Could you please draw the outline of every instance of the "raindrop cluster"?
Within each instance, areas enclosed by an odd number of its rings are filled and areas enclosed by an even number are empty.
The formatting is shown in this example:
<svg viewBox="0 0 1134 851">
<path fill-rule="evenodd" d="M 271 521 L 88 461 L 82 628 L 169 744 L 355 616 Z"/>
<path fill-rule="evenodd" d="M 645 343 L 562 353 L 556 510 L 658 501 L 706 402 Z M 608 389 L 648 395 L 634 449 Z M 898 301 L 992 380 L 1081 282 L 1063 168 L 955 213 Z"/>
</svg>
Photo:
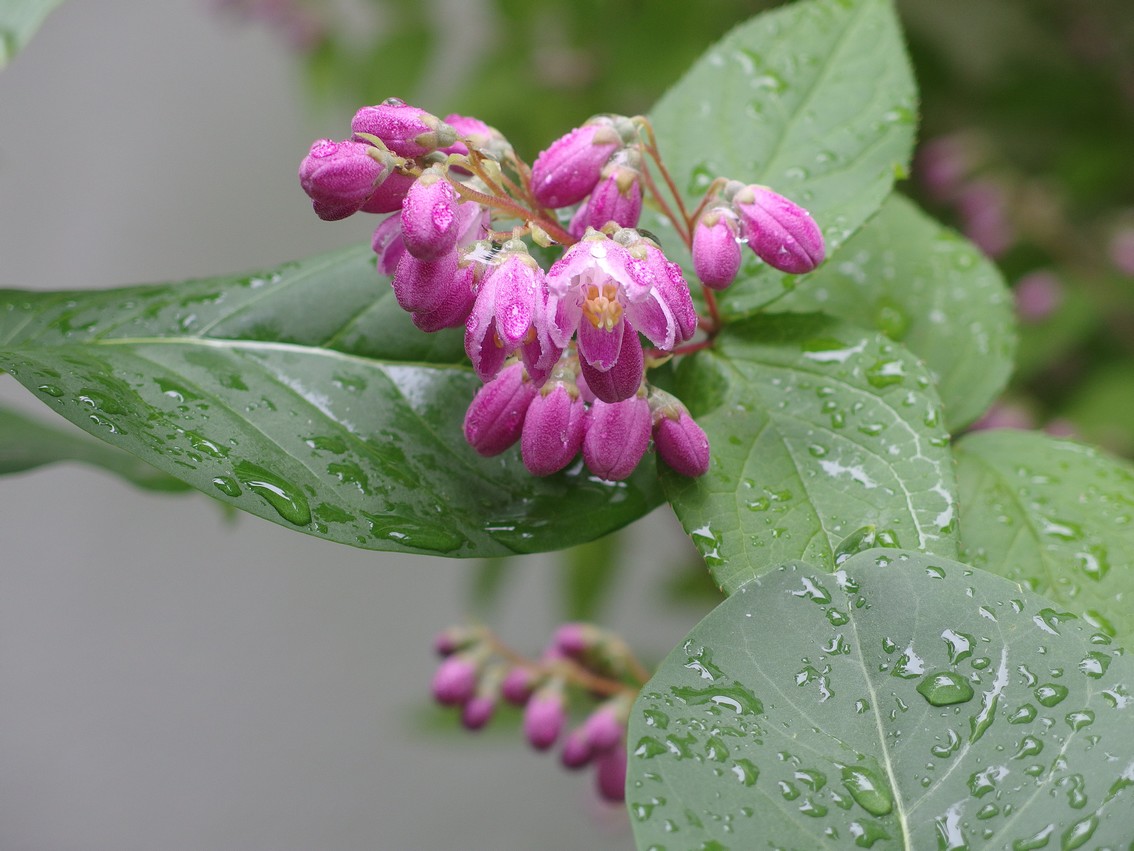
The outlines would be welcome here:
<svg viewBox="0 0 1134 851">
<path fill-rule="evenodd" d="M 560 625 L 538 659 L 527 659 L 502 643 L 491 631 L 482 627 L 453 627 L 439 634 L 433 646 L 443 658 L 432 680 L 433 696 L 440 704 L 459 708 L 461 722 L 468 730 L 479 730 L 490 721 L 501 699 L 523 708 L 522 733 L 534 749 L 545 752 L 559 744 L 560 763 L 566 768 L 574 770 L 593 765 L 597 790 L 601 798 L 615 802 L 623 801 L 627 766 L 626 728 L 634 699 L 651 674 L 637 660 L 621 637 L 591 624 L 574 622 Z"/>
<path fill-rule="evenodd" d="M 589 470 L 606 481 L 628 478 L 653 444 L 660 460 L 680 475 L 696 477 L 709 470 L 708 438 L 680 400 L 649 383 L 648 373 L 672 358 L 711 346 L 721 324 L 715 294 L 738 279 L 745 244 L 766 264 L 793 275 L 809 272 L 825 258 L 823 235 L 806 210 L 768 188 L 717 177 L 697 207 L 688 209 L 661 157 L 652 128 L 645 117 L 598 115 L 552 143 L 529 166 L 501 133 L 478 119 L 454 114 L 442 119 L 396 98 L 357 111 L 347 140 L 318 139 L 300 165 L 299 180 L 320 219 L 338 220 L 359 212 L 385 214 L 371 240 L 380 274 L 392 276 L 394 298 L 424 333 L 463 326 L 466 353 L 483 385 L 469 407 L 463 428 L 467 441 L 478 453 L 492 457 L 519 442 L 524 464 L 533 475 L 547 476 L 566 468 L 580 452 Z M 699 314 L 683 270 L 638 223 L 647 205 L 669 220 L 690 254 L 690 265 L 700 280 L 704 316 Z"/>
</svg>

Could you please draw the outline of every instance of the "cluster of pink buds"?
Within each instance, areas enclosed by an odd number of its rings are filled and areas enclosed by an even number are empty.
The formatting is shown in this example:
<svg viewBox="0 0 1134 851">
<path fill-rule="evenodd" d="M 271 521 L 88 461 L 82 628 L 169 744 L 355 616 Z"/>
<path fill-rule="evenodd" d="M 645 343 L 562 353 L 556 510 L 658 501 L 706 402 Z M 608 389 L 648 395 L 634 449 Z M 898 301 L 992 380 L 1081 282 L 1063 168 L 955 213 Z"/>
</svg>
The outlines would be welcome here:
<svg viewBox="0 0 1134 851">
<path fill-rule="evenodd" d="M 650 124 L 643 117 L 597 116 L 553 143 L 528 167 L 499 132 L 476 119 L 452 114 L 443 120 L 394 98 L 356 113 L 349 140 L 318 140 L 300 166 L 299 179 L 320 218 L 333 221 L 360 211 L 391 214 L 376 227 L 372 243 L 380 273 L 390 275 L 396 300 L 423 332 L 463 326 L 466 353 L 484 385 L 468 408 L 463 430 L 470 445 L 483 455 L 496 455 L 519 441 L 524 464 L 534 475 L 550 475 L 567 467 L 580 452 L 590 472 L 608 481 L 628 478 L 653 444 L 662 461 L 681 475 L 702 476 L 711 464 L 707 438 L 680 401 L 650 385 L 647 371 L 671 358 L 711 345 L 720 325 L 714 294 L 737 279 L 745 243 L 769 266 L 794 274 L 808 272 L 824 259 L 824 242 L 818 226 L 804 209 L 765 187 L 717 178 L 696 210 L 688 211 L 660 157 Z M 683 272 L 653 237 L 637 228 L 644 204 L 651 204 L 670 219 L 691 255 L 708 315 L 699 316 Z M 563 251 L 546 271 L 533 247 Z M 672 206 L 660 190 L 650 164 L 668 187 Z"/>
<path fill-rule="evenodd" d="M 546 752 L 561 741 L 560 760 L 569 770 L 595 765 L 598 793 L 607 800 L 623 801 L 627 765 L 626 728 L 635 695 L 651 675 L 634 657 L 622 638 L 592 624 L 568 623 L 559 628 L 539 660 L 528 660 L 501 643 L 488 629 L 477 627 L 456 627 L 439 634 L 434 648 L 444 657 L 433 678 L 433 695 L 441 705 L 459 707 L 464 727 L 477 731 L 488 723 L 501 699 L 523 708 L 523 734 L 534 749 Z M 586 704 L 585 717 L 564 735 L 570 721 L 570 705 Z"/>
</svg>

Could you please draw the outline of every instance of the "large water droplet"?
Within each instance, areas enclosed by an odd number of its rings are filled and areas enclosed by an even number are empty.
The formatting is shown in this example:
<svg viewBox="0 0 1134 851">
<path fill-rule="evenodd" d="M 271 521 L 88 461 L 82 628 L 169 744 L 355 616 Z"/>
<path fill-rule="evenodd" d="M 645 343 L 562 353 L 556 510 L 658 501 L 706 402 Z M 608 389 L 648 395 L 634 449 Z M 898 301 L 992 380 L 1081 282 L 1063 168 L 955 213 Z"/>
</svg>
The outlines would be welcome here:
<svg viewBox="0 0 1134 851">
<path fill-rule="evenodd" d="M 1022 759 L 1039 755 L 1043 749 L 1043 742 L 1034 736 L 1026 735 L 1021 739 L 1016 753 L 1014 754 L 1013 759 Z"/>
<path fill-rule="evenodd" d="M 1065 717 L 1067 724 L 1076 732 L 1092 724 L 1095 719 L 1095 713 L 1091 710 L 1085 709 L 1070 712 Z"/>
<path fill-rule="evenodd" d="M 893 810 L 893 799 L 886 784 L 871 771 L 860 766 L 843 766 L 841 776 L 841 780 L 855 801 L 872 816 L 884 816 Z"/>
<path fill-rule="evenodd" d="M 957 632 L 951 629 L 945 629 L 940 636 L 946 643 L 951 664 L 957 664 L 972 655 L 972 643 L 974 639 L 971 634 Z"/>
<path fill-rule="evenodd" d="M 1096 812 L 1070 826 L 1061 836 L 1061 851 L 1072 851 L 1085 845 L 1092 837 L 1099 824 L 1099 818 Z"/>
<path fill-rule="evenodd" d="M 974 692 L 971 686 L 965 678 L 955 672 L 941 671 L 928 674 L 917 686 L 917 691 L 933 706 L 945 706 L 965 702 L 973 698 Z"/>
<path fill-rule="evenodd" d="M 242 492 L 240 486 L 233 478 L 225 476 L 220 476 L 212 479 L 212 484 L 219 490 L 226 495 L 232 497 L 236 497 L 240 496 Z"/>
<path fill-rule="evenodd" d="M 1035 688 L 1034 693 L 1037 701 L 1042 705 L 1046 707 L 1052 707 L 1059 704 L 1067 697 L 1068 693 L 1067 687 L 1053 683 L 1048 683 Z"/>
<path fill-rule="evenodd" d="M 737 714 L 763 714 L 764 710 L 762 703 L 751 691 L 738 683 L 728 686 L 717 686 L 706 688 L 698 688 L 679 686 L 671 689 L 673 695 L 689 705 L 710 705 L 731 710 Z"/>
<path fill-rule="evenodd" d="M 297 526 L 309 525 L 311 519 L 310 509 L 306 498 L 296 486 L 268 471 L 250 462 L 242 461 L 235 466 L 234 471 L 238 480 L 246 487 L 266 501 L 283 519 Z"/>
<path fill-rule="evenodd" d="M 1015 710 L 1008 718 L 1008 723 L 1013 724 L 1025 724 L 1034 721 L 1037 716 L 1037 710 L 1031 703 L 1025 703 Z"/>
</svg>

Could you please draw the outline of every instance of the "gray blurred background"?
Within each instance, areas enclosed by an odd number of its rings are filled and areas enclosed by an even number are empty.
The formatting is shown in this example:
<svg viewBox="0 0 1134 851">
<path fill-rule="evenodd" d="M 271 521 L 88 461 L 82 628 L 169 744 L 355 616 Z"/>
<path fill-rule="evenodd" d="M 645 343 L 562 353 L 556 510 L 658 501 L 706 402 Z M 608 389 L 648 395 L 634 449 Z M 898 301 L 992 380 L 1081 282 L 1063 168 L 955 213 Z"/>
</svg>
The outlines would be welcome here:
<svg viewBox="0 0 1134 851">
<path fill-rule="evenodd" d="M 611 849 L 633 847 L 624 813 L 596 802 L 590 774 L 568 774 L 524 746 L 515 733 L 433 733 L 427 694 L 435 660 L 428 648 L 434 632 L 464 617 L 470 562 L 369 553 L 319 541 L 252 517 L 228 518 L 204 495 L 162 496 L 144 493 L 102 472 L 67 464 L 0 480 L 0 850 L 5 851 L 86 851 L 144 849 Z M 345 135 L 351 111 L 315 116 L 301 95 L 298 72 L 277 39 L 263 29 L 230 27 L 204 0 L 86 0 L 64 4 L 0 78 L 0 285 L 36 289 L 94 288 L 256 269 L 369 238 L 369 221 L 319 222 L 298 187 L 294 171 L 313 137 Z M 604 623 L 621 631 L 647 656 L 657 658 L 680 640 L 698 617 L 697 608 L 672 609 L 660 589 L 686 546 L 666 508 L 634 527 L 630 559 Z M 504 597 L 495 626 L 518 648 L 536 653 L 555 623 L 555 576 L 548 558 L 526 562 Z M 46 417 L 48 412 L 9 378 L 0 377 L 0 402 Z"/>
</svg>

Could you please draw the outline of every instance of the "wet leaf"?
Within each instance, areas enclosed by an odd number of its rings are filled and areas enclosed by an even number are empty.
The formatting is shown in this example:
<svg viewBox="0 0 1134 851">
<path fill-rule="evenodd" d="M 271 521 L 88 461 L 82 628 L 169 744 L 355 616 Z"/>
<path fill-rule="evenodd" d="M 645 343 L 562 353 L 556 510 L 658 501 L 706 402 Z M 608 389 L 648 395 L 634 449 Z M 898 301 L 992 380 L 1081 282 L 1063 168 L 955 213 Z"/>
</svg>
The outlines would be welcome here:
<svg viewBox="0 0 1134 851">
<path fill-rule="evenodd" d="M 717 345 L 688 359 L 677 374 L 681 393 L 709 437 L 713 459 L 708 473 L 696 480 L 663 473 L 663 486 L 681 522 L 701 552 L 718 584 L 729 591 L 785 560 L 797 558 L 833 569 L 841 542 L 870 526 L 870 545 L 915 547 L 946 556 L 955 556 L 954 480 L 939 400 L 924 367 L 902 347 L 881 335 L 819 315 L 776 315 L 730 325 L 717 337 Z"/>
<path fill-rule="evenodd" d="M 845 848 L 908 849 L 1125 847 L 1134 833 L 1134 761 L 1129 750 L 1134 663 L 1085 621 L 1055 613 L 1052 602 L 997 576 L 924 554 L 878 549 L 851 557 L 834 576 L 801 564 L 786 564 L 744 586 L 696 626 L 642 690 L 630 719 L 627 802 L 639 848 Z"/>
<path fill-rule="evenodd" d="M 903 196 L 891 194 L 877 215 L 849 240 L 836 258 L 820 267 L 799 287 L 771 306 L 772 311 L 821 311 L 865 327 L 876 328 L 926 361 L 943 402 L 947 428 L 953 432 L 976 420 L 1001 393 L 1011 373 L 1016 341 L 1013 299 L 996 267 L 969 241 L 934 221 Z"/>
<path fill-rule="evenodd" d="M 0 5 L 0 69 L 4 68 L 27 43 L 39 28 L 46 17 L 63 0 L 5 0 Z"/>
<path fill-rule="evenodd" d="M 1134 634 L 1134 614 L 1130 606 L 1134 592 L 1134 466 L 1094 448 L 1032 432 L 1001 430 L 970 433 L 957 444 L 961 540 L 962 549 L 969 562 L 1018 582 L 1057 601 L 1061 607 L 1077 613 L 1127 642 Z"/>
<path fill-rule="evenodd" d="M 913 144 L 916 119 L 916 90 L 895 13 L 889 0 L 812 0 L 765 13 L 737 27 L 706 53 L 651 111 L 661 150 L 690 209 L 695 208 L 714 177 L 723 176 L 747 183 L 762 183 L 808 208 L 822 229 L 830 255 L 876 211 L 890 191 L 896 174 L 905 175 Z M 721 297 L 724 311 L 732 317 L 746 316 L 795 285 L 798 279 L 767 267 L 748 251 L 740 280 Z M 660 217 L 646 219 L 644 225 L 664 238 L 667 247 L 678 239 Z"/>
<path fill-rule="evenodd" d="M 66 461 L 76 461 L 105 469 L 144 489 L 173 492 L 189 490 L 189 486 L 130 455 L 80 433 L 66 431 L 8 408 L 0 407 L 0 475 L 23 472 L 45 465 Z"/>
<path fill-rule="evenodd" d="M 605 483 L 589 477 L 580 463 L 563 474 L 540 480 L 525 472 L 515 450 L 490 460 L 476 456 L 460 433 L 464 410 L 479 383 L 464 360 L 459 333 L 423 335 L 395 305 L 388 284 L 378 279 L 369 251 L 361 247 L 292 264 L 268 274 L 96 292 L 32 293 L 0 290 L 0 365 L 55 411 L 111 445 L 127 451 L 217 499 L 293 529 L 358 547 L 468 556 L 557 549 L 596 538 L 643 515 L 661 501 L 653 469 L 648 462 L 626 483 Z"/>
</svg>

